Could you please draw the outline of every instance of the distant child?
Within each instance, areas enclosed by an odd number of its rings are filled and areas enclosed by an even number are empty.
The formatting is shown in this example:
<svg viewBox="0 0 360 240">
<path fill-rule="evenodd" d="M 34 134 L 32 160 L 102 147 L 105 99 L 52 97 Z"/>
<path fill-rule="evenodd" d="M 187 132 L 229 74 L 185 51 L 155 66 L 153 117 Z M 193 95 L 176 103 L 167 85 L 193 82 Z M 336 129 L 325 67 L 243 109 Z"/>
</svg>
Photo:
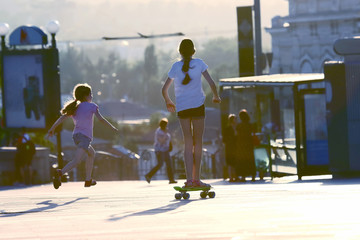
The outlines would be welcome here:
<svg viewBox="0 0 360 240">
<path fill-rule="evenodd" d="M 176 183 L 178 182 L 174 180 L 174 176 L 171 163 L 170 154 L 169 155 L 170 148 L 171 136 L 167 128 L 168 122 L 168 118 L 164 118 L 160 120 L 159 125 L 155 133 L 154 143 L 154 147 L 157 160 L 157 165 L 153 168 L 145 176 L 147 182 L 150 183 L 152 176 L 155 175 L 158 170 L 163 166 L 164 162 L 166 163 L 168 179 L 169 179 L 169 184 Z"/>
<path fill-rule="evenodd" d="M 185 145 L 184 156 L 185 162 L 186 178 L 185 187 L 210 187 L 210 185 L 200 181 L 200 170 L 202 154 L 202 145 L 204 128 L 205 110 L 204 101 L 205 103 L 205 95 L 202 86 L 201 76 L 204 76 L 212 91 L 214 103 L 220 103 L 221 99 L 218 95 L 215 83 L 207 71 L 208 67 L 201 59 L 193 58 L 195 51 L 194 43 L 189 39 L 183 39 L 179 46 L 179 52 L 182 58 L 180 61 L 174 63 L 168 74 L 168 77 L 163 85 L 162 92 L 168 111 L 172 112 L 176 111 L 179 119 L 183 134 Z M 176 106 L 169 97 L 168 90 L 173 80 L 175 90 Z"/>
<path fill-rule="evenodd" d="M 84 187 L 89 187 L 96 184 L 96 181 L 91 177 L 95 155 L 95 151 L 90 144 L 93 138 L 93 118 L 94 114 L 98 118 L 100 122 L 110 127 L 115 131 L 119 131 L 115 127 L 104 118 L 100 113 L 97 105 L 92 102 L 92 94 L 91 87 L 87 84 L 78 84 L 74 87 L 73 94 L 74 100 L 67 103 L 61 111 L 62 114 L 53 125 L 48 132 L 48 136 L 53 136 L 56 128 L 68 117 L 72 117 L 75 126 L 73 132 L 73 140 L 77 148 L 74 159 L 67 164 L 63 169 L 57 169 L 55 173 L 54 182 L 54 187 L 57 188 L 61 185 L 61 179 L 62 175 L 70 171 L 78 165 L 83 157 L 86 156 L 86 177 Z"/>
</svg>

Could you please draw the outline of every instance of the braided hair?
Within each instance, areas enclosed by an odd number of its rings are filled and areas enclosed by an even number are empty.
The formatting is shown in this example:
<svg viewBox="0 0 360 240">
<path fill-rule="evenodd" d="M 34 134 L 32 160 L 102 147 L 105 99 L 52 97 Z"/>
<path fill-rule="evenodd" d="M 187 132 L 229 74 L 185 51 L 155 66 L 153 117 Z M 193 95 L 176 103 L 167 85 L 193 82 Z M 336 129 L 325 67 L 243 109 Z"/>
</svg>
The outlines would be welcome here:
<svg viewBox="0 0 360 240">
<path fill-rule="evenodd" d="M 190 62 L 195 52 L 196 51 L 193 43 L 192 40 L 188 39 L 183 39 L 179 46 L 179 53 L 182 55 L 184 63 L 182 69 L 182 70 L 185 74 L 185 78 L 183 79 L 182 84 L 184 85 L 188 84 L 191 80 L 190 75 L 189 77 L 188 71 L 190 67 Z"/>
</svg>

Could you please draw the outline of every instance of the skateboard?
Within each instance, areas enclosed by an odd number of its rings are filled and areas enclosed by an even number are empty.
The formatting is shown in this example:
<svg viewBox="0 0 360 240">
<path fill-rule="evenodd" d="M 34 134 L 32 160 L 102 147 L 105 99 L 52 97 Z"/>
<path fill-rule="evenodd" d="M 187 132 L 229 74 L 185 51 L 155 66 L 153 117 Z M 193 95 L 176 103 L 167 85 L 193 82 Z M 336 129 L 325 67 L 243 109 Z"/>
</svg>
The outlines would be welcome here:
<svg viewBox="0 0 360 240">
<path fill-rule="evenodd" d="M 214 191 L 210 191 L 211 187 L 199 187 L 183 188 L 179 186 L 174 186 L 174 189 L 180 193 L 175 193 L 175 197 L 178 201 L 179 200 L 182 198 L 186 200 L 190 198 L 190 194 L 187 192 L 192 191 L 201 191 L 200 193 L 200 197 L 204 199 L 204 197 L 205 199 L 208 195 L 210 199 L 215 197 L 215 193 Z"/>
</svg>

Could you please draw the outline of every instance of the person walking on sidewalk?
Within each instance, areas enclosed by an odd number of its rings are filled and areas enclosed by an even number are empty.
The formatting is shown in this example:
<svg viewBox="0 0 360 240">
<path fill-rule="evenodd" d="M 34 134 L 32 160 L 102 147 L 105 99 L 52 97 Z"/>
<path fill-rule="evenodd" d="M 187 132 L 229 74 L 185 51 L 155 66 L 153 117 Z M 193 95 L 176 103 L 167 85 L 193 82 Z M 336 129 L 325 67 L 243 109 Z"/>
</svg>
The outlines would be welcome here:
<svg viewBox="0 0 360 240">
<path fill-rule="evenodd" d="M 242 109 L 239 113 L 239 117 L 241 121 L 236 127 L 237 137 L 237 147 L 236 145 L 237 153 L 237 174 L 241 176 L 241 182 L 246 182 L 246 176 L 252 175 L 252 181 L 255 181 L 256 173 L 256 169 L 254 152 L 253 135 L 253 128 L 250 122 L 250 117 L 246 109 Z"/>
<path fill-rule="evenodd" d="M 162 166 L 163 166 L 164 162 L 166 163 L 168 179 L 169 179 L 169 184 L 176 183 L 178 183 L 174 180 L 174 176 L 172 168 L 170 156 L 169 152 L 170 148 L 171 136 L 167 129 L 168 119 L 164 118 L 160 120 L 159 127 L 158 127 L 155 133 L 155 139 L 154 147 L 157 160 L 157 165 L 147 174 L 145 176 L 147 182 L 150 183 L 151 179 Z"/>
<path fill-rule="evenodd" d="M 74 125 L 73 136 L 73 140 L 77 148 L 74 159 L 67 164 L 64 168 L 55 170 L 54 187 L 61 185 L 61 176 L 74 168 L 79 164 L 83 157 L 86 157 L 86 177 L 84 187 L 88 187 L 96 185 L 96 181 L 91 177 L 95 155 L 95 151 L 91 144 L 93 137 L 93 116 L 95 115 L 101 123 L 109 127 L 115 131 L 119 131 L 100 114 L 98 106 L 92 102 L 92 93 L 90 85 L 86 84 L 78 84 L 74 87 L 73 94 L 74 100 L 67 103 L 61 111 L 61 115 L 48 131 L 48 137 L 53 136 L 57 127 L 69 117 L 73 118 Z"/>
<path fill-rule="evenodd" d="M 168 76 L 162 88 L 162 93 L 168 112 L 176 112 L 179 119 L 183 134 L 185 145 L 184 154 L 186 177 L 185 187 L 210 187 L 210 185 L 202 182 L 200 179 L 200 170 L 202 155 L 202 141 L 204 129 L 205 109 L 204 103 L 205 101 L 205 95 L 202 86 L 201 78 L 203 75 L 212 90 L 214 103 L 220 103 L 221 99 L 218 95 L 215 83 L 208 72 L 208 66 L 200 58 L 192 58 L 195 53 L 195 48 L 191 39 L 183 39 L 179 46 L 179 52 L 182 58 L 181 60 L 174 63 L 169 71 Z M 176 105 L 173 103 L 168 94 L 168 90 L 172 82 L 174 82 Z"/>
</svg>

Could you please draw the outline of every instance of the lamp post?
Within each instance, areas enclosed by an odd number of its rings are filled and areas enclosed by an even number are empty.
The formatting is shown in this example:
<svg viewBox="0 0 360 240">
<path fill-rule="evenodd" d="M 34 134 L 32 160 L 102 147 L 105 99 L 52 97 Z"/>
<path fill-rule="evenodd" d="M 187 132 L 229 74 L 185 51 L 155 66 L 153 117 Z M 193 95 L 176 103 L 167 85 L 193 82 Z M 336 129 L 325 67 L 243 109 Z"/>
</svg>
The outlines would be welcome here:
<svg viewBox="0 0 360 240">
<path fill-rule="evenodd" d="M 57 47 L 56 46 L 56 41 L 55 36 L 59 30 L 60 29 L 60 25 L 58 21 L 56 20 L 51 20 L 46 26 L 46 28 L 47 32 L 51 34 L 51 48 L 53 53 L 52 56 L 55 63 L 54 66 L 53 76 L 58 78 L 58 70 L 59 72 L 58 66 L 59 64 Z M 59 132 L 58 130 L 56 134 L 57 143 L 58 163 L 58 167 L 61 168 L 63 167 L 63 156 L 62 152 L 61 135 L 61 128 L 59 128 Z M 62 181 L 66 181 L 66 176 L 64 176 Z"/>
<path fill-rule="evenodd" d="M 1 49 L 3 52 L 6 48 L 5 39 L 5 37 L 8 33 L 10 28 L 8 24 L 6 23 L 0 23 L 0 28 L 1 44 Z"/>
<path fill-rule="evenodd" d="M 51 46 L 52 48 L 56 48 L 56 43 L 55 36 L 58 31 L 59 31 L 60 27 L 60 25 L 58 21 L 57 20 L 53 20 L 49 22 L 46 26 L 46 30 L 50 33 L 52 38 L 51 41 Z"/>
<path fill-rule="evenodd" d="M 6 49 L 5 37 L 8 33 L 10 28 L 8 24 L 6 23 L 0 23 L 0 28 L 1 44 L 0 61 L 0 77 L 3 77 L 3 53 Z M 10 140 L 10 136 L 8 133 L 4 136 L 6 136 L 8 143 Z M 2 91 L 2 87 L 0 84 L 0 91 Z M 3 94 L 2 96 L 4 96 Z"/>
</svg>

